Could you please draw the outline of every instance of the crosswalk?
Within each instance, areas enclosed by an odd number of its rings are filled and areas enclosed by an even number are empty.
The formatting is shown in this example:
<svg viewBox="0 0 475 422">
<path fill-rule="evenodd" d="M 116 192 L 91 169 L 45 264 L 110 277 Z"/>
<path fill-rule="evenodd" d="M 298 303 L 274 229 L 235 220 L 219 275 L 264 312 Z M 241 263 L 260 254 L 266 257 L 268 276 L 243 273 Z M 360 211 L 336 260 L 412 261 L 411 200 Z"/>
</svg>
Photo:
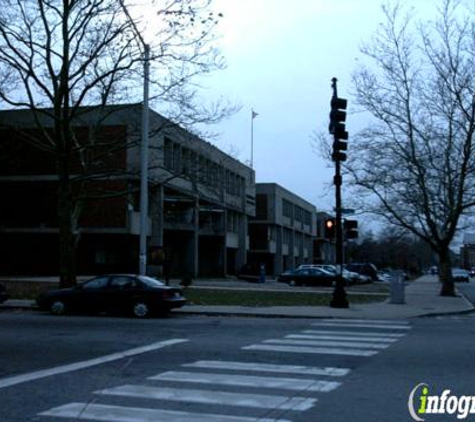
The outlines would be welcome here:
<svg viewBox="0 0 475 422">
<path fill-rule="evenodd" d="M 337 364 L 342 356 L 371 357 L 393 345 L 407 334 L 411 327 L 406 321 L 322 319 L 301 331 L 285 335 L 281 338 L 265 339 L 258 343 L 243 346 L 239 361 L 229 360 L 198 360 L 184 363 L 179 368 L 150 375 L 137 384 L 126 384 L 94 391 L 92 401 L 68 403 L 39 413 L 41 417 L 111 422 L 252 422 L 291 422 L 293 416 L 310 410 L 316 406 L 321 395 L 330 393 L 339 388 L 351 370 Z M 335 366 L 306 366 L 287 363 L 294 357 L 300 361 L 301 356 L 308 353 L 333 355 L 337 362 Z M 282 354 L 287 364 L 276 364 L 267 356 L 271 352 Z M 260 353 L 264 354 L 260 360 L 256 358 Z"/>
<path fill-rule="evenodd" d="M 281 339 L 268 339 L 256 344 L 243 347 L 244 350 L 263 351 L 286 353 L 319 354 L 370 357 L 375 355 L 406 335 L 407 331 L 412 327 L 406 322 L 382 320 L 361 320 L 355 319 L 351 320 L 339 319 L 323 319 L 318 322 L 312 324 L 312 329 L 303 331 L 298 334 L 290 334 Z"/>
</svg>

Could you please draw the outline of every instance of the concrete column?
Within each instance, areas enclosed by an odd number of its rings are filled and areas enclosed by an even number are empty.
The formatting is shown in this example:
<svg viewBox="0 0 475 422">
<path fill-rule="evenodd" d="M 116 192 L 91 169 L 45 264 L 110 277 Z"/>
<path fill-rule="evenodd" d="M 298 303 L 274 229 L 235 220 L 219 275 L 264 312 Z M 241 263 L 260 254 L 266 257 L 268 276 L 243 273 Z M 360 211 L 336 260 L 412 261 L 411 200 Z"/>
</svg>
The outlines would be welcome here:
<svg viewBox="0 0 475 422">
<path fill-rule="evenodd" d="M 237 263 L 237 267 L 239 268 L 244 265 L 247 261 L 247 246 L 248 224 L 248 217 L 244 214 L 240 214 L 239 222 L 238 235 L 238 240 Z"/>
<path fill-rule="evenodd" d="M 161 276 L 163 270 L 162 265 L 159 265 L 150 258 L 153 258 L 155 252 L 163 247 L 163 237 L 164 217 L 163 213 L 164 191 L 163 186 L 161 185 L 150 191 L 150 199 L 149 203 L 152 228 L 152 232 L 149 247 L 150 252 L 148 262 L 147 273 L 156 276 Z"/>
<path fill-rule="evenodd" d="M 223 229 L 223 243 L 222 247 L 223 265 L 223 275 L 226 276 L 227 274 L 227 211 L 224 211 L 221 215 L 221 222 Z"/>
<path fill-rule="evenodd" d="M 191 260 L 192 264 L 192 270 L 194 279 L 198 276 L 199 270 L 199 199 L 195 197 L 194 214 L 194 222 L 193 239 L 193 243 L 192 248 L 193 248 Z"/>
<path fill-rule="evenodd" d="M 277 276 L 284 272 L 283 263 L 283 226 L 275 226 L 276 234 L 276 252 L 274 256 L 274 264 L 275 274 L 273 275 Z"/>
<path fill-rule="evenodd" d="M 288 262 L 289 268 L 295 269 L 295 257 L 294 253 L 295 239 L 295 234 L 294 230 L 291 230 L 290 233 L 289 249 Z"/>
</svg>

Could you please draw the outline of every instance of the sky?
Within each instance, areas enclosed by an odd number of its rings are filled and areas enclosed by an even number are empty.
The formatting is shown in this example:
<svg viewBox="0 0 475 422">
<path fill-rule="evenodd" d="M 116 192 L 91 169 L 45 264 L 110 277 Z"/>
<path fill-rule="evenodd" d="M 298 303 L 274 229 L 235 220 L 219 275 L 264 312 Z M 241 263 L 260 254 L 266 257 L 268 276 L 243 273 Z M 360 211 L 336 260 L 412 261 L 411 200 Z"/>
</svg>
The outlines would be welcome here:
<svg viewBox="0 0 475 422">
<path fill-rule="evenodd" d="M 251 108 L 259 114 L 254 120 L 254 166 L 257 182 L 274 182 L 297 194 L 316 206 L 318 211 L 332 211 L 334 206 L 333 164 L 323 159 L 315 146 L 314 132 L 328 132 L 332 77 L 338 77 L 338 96 L 349 99 L 347 129 L 350 135 L 348 154 L 351 154 L 351 134 L 365 126 L 364 117 L 356 113 L 351 97 L 351 74 L 362 58 L 359 50 L 362 43 L 369 40 L 384 19 L 379 0 L 252 0 L 214 0 L 214 9 L 225 15 L 217 28 L 220 36 L 219 45 L 227 63 L 227 69 L 214 73 L 206 79 L 207 94 L 211 97 L 223 96 L 241 105 L 241 111 L 211 129 L 221 133 L 214 142 L 221 148 L 236 151 L 241 162 L 249 162 L 251 154 Z M 427 0 L 406 0 L 406 4 L 423 5 Z"/>
</svg>

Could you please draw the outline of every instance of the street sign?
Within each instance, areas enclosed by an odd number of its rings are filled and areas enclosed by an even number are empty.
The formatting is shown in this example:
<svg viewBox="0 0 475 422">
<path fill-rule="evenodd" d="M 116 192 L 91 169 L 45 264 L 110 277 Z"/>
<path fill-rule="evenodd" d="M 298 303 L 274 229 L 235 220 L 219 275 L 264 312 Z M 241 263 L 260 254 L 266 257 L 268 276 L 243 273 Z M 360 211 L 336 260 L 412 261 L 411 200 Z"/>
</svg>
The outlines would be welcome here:
<svg viewBox="0 0 475 422">
<path fill-rule="evenodd" d="M 341 209 L 341 213 L 344 214 L 353 214 L 355 213 L 355 209 L 351 209 L 347 208 L 348 209 Z M 334 211 L 336 211 L 335 208 Z"/>
</svg>

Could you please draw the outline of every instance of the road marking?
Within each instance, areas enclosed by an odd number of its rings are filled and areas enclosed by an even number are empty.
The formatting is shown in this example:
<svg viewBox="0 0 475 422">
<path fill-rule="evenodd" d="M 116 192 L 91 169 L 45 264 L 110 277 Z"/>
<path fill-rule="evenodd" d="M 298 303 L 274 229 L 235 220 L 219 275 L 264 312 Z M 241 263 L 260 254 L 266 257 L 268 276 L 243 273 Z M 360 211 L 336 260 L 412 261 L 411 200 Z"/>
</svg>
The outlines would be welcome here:
<svg viewBox="0 0 475 422">
<path fill-rule="evenodd" d="M 316 392 L 328 392 L 333 390 L 342 384 L 334 381 L 326 381 L 306 379 L 283 378 L 254 376 L 221 374 L 211 373 L 195 373 L 174 371 L 170 371 L 148 378 L 151 380 L 189 382 L 195 383 L 224 385 L 233 386 L 245 386 L 257 388 L 269 388 L 284 389 L 298 391 L 302 390 Z"/>
<path fill-rule="evenodd" d="M 69 403 L 69 404 L 55 408 L 39 414 L 43 416 L 62 417 L 66 418 L 113 422 L 157 422 L 161 421 L 172 422 L 255 422 L 291 422 L 284 419 L 275 419 L 221 415 L 211 414 L 201 414 L 185 412 L 145 408 L 129 407 L 107 405 L 84 403 Z"/>
<path fill-rule="evenodd" d="M 119 352 L 88 360 L 74 363 L 52 368 L 0 379 L 0 389 L 26 382 L 32 381 L 47 377 L 83 369 L 118 360 L 128 357 L 160 349 L 169 346 L 189 341 L 185 339 L 171 339 L 165 341 L 153 343 L 152 344 Z"/>
<path fill-rule="evenodd" d="M 407 325 L 400 325 L 378 324 L 357 323 L 345 322 L 320 322 L 318 323 L 313 323 L 312 326 L 329 327 L 345 327 L 366 328 L 370 328 L 397 329 L 404 330 L 412 328 Z"/>
<path fill-rule="evenodd" d="M 272 395 L 233 393 L 217 391 L 208 391 L 187 389 L 169 388 L 160 388 L 147 386 L 133 385 L 118 386 L 120 387 L 106 389 L 95 392 L 95 394 L 135 397 L 150 399 L 166 400 L 182 402 L 188 402 L 206 404 L 214 404 L 258 408 L 300 411 L 305 411 L 313 407 L 317 400 L 303 397 L 289 397 L 278 395 Z"/>
<path fill-rule="evenodd" d="M 277 373 L 286 373 L 304 375 L 342 376 L 347 375 L 350 371 L 350 369 L 344 368 L 322 367 L 313 367 L 290 365 L 279 365 L 245 362 L 223 361 L 197 361 L 197 362 L 181 365 L 185 367 L 234 370 L 245 371 L 272 372 Z"/>
<path fill-rule="evenodd" d="M 346 322 L 344 323 L 351 322 L 361 323 L 376 324 L 383 324 L 402 325 L 406 325 L 410 324 L 406 321 L 400 320 L 383 320 L 361 319 L 356 319 L 334 318 L 325 318 L 320 321 L 329 322 Z"/>
<path fill-rule="evenodd" d="M 282 352 L 297 353 L 320 354 L 349 355 L 347 356 L 363 356 L 367 357 L 376 355 L 378 352 L 376 351 L 346 348 L 314 347 L 283 346 L 275 345 L 257 344 L 255 345 L 248 346 L 241 348 L 244 350 L 258 350 L 265 351 Z"/>
<path fill-rule="evenodd" d="M 374 343 L 354 342 L 336 341 L 332 341 L 300 340 L 277 339 L 268 339 L 262 343 L 268 343 L 288 345 L 314 346 L 333 347 L 352 347 L 358 349 L 385 349 L 389 347 L 389 344 Z"/>
<path fill-rule="evenodd" d="M 353 337 L 349 336 L 327 335 L 320 335 L 298 334 L 292 334 L 290 335 L 286 335 L 285 338 L 292 339 L 322 340 L 338 340 L 351 342 L 355 341 L 360 342 L 374 342 L 389 343 L 398 342 L 399 338 L 375 337 L 377 336 L 371 337 Z"/>
<path fill-rule="evenodd" d="M 321 334 L 342 335 L 353 336 L 357 337 L 361 336 L 388 337 L 396 338 L 398 339 L 402 337 L 406 336 L 406 333 L 395 333 L 373 332 L 359 332 L 351 331 L 329 330 L 305 330 L 301 333 L 308 334 Z"/>
</svg>

